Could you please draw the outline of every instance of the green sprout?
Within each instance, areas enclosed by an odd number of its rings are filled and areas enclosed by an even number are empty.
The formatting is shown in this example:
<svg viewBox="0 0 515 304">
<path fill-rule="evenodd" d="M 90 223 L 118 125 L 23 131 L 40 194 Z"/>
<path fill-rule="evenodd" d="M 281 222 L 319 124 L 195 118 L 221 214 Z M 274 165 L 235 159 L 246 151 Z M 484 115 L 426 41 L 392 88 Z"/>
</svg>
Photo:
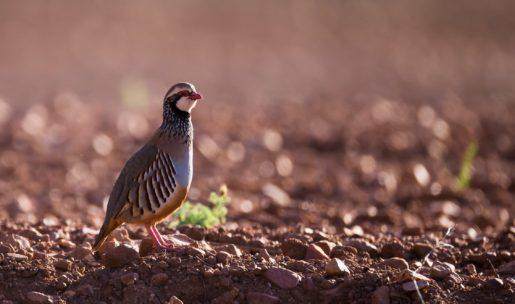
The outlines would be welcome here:
<svg viewBox="0 0 515 304">
<path fill-rule="evenodd" d="M 220 188 L 219 193 L 211 192 L 209 199 L 210 206 L 198 203 L 192 203 L 187 200 L 174 215 L 174 219 L 170 222 L 169 226 L 174 227 L 180 225 L 196 225 L 209 228 L 219 225 L 225 222 L 228 211 L 226 206 L 230 201 L 228 194 L 227 186 L 223 185 Z"/>
<path fill-rule="evenodd" d="M 469 188 L 472 175 L 473 166 L 473 162 L 477 154 L 478 150 L 478 146 L 476 142 L 470 142 L 467 147 L 465 151 L 462 159 L 461 168 L 458 176 L 456 182 L 456 186 L 458 191 L 463 191 Z"/>
</svg>

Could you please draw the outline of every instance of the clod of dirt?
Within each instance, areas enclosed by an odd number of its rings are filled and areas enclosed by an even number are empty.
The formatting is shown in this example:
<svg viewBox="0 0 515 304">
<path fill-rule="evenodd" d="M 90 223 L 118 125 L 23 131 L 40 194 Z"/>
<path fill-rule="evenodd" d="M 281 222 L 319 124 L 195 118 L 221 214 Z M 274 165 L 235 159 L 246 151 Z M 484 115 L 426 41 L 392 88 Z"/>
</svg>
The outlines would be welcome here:
<svg viewBox="0 0 515 304">
<path fill-rule="evenodd" d="M 137 260 L 140 258 L 139 253 L 135 249 L 125 243 L 107 251 L 102 257 L 103 262 L 106 267 L 111 268 L 120 267 L 129 263 Z"/>
<path fill-rule="evenodd" d="M 72 262 L 68 260 L 64 259 L 59 259 L 54 263 L 54 267 L 59 270 L 64 271 L 68 271 L 70 270 L 72 266 Z"/>
<path fill-rule="evenodd" d="M 341 260 L 337 258 L 332 258 L 326 265 L 325 269 L 327 274 L 331 276 L 344 275 L 350 275 L 350 271 L 346 264 Z"/>
<path fill-rule="evenodd" d="M 305 259 L 308 260 L 312 259 L 315 260 L 329 260 L 329 256 L 325 253 L 323 249 L 318 246 L 314 244 L 310 244 L 307 249 Z"/>
<path fill-rule="evenodd" d="M 393 257 L 385 260 L 379 263 L 378 266 L 386 266 L 395 269 L 400 270 L 404 270 L 409 269 L 409 265 L 407 261 L 405 259 L 397 257 Z"/>
<path fill-rule="evenodd" d="M 279 267 L 275 267 L 267 270 L 264 275 L 267 279 L 279 287 L 283 289 L 291 289 L 296 287 L 299 283 L 301 279 L 301 276 L 295 272 L 284 268 Z"/>
<path fill-rule="evenodd" d="M 515 260 L 504 264 L 499 267 L 498 272 L 500 274 L 502 274 L 515 275 Z"/>
<path fill-rule="evenodd" d="M 308 246 L 300 240 L 293 238 L 289 238 L 284 241 L 281 245 L 281 249 L 284 255 L 288 256 L 295 259 L 304 259 L 306 255 L 306 253 Z"/>
<path fill-rule="evenodd" d="M 247 303 L 252 304 L 276 304 L 280 303 L 280 299 L 272 295 L 266 294 L 267 293 L 255 292 L 248 292 L 246 296 Z"/>
<path fill-rule="evenodd" d="M 390 258 L 394 257 L 405 258 L 407 257 L 406 251 L 402 244 L 397 241 L 396 241 L 385 244 L 381 249 L 380 255 L 384 258 Z"/>
<path fill-rule="evenodd" d="M 415 243 L 412 248 L 413 253 L 420 259 L 423 258 L 433 250 L 433 248 L 430 244 L 422 243 Z"/>
<path fill-rule="evenodd" d="M 134 283 L 138 278 L 138 274 L 133 272 L 129 272 L 129 273 L 124 274 L 120 276 L 120 281 L 125 285 L 133 285 Z"/>
<path fill-rule="evenodd" d="M 179 297 L 173 296 L 168 300 L 169 301 L 165 304 L 183 304 L 183 301 L 178 298 Z"/>
<path fill-rule="evenodd" d="M 336 245 L 335 243 L 325 240 L 324 240 L 314 243 L 314 244 L 319 247 L 322 248 L 327 255 L 330 255 L 332 251 Z"/>
<path fill-rule="evenodd" d="M 158 286 L 163 285 L 168 281 L 168 275 L 165 273 L 160 273 L 156 274 L 151 277 L 151 281 L 152 285 Z"/>
<path fill-rule="evenodd" d="M 372 297 L 371 302 L 373 304 L 390 304 L 390 289 L 386 286 L 382 286 L 378 288 L 372 293 Z"/>
<path fill-rule="evenodd" d="M 217 253 L 216 256 L 217 261 L 223 264 L 227 264 L 231 259 L 231 254 L 225 251 L 221 251 Z"/>
<path fill-rule="evenodd" d="M 140 242 L 139 249 L 139 253 L 140 257 L 144 257 L 149 255 L 153 252 L 154 246 L 153 240 L 149 238 L 145 238 Z"/>
</svg>

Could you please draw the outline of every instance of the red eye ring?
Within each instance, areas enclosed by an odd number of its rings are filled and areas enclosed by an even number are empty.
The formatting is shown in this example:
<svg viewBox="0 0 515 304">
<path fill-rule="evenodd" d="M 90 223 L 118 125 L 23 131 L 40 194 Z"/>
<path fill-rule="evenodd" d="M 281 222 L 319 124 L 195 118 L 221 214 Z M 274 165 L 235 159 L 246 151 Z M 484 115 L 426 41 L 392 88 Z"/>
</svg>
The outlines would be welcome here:
<svg viewBox="0 0 515 304">
<path fill-rule="evenodd" d="M 176 93 L 176 94 L 182 97 L 190 96 L 191 92 L 190 92 L 187 90 L 183 90 Z"/>
</svg>

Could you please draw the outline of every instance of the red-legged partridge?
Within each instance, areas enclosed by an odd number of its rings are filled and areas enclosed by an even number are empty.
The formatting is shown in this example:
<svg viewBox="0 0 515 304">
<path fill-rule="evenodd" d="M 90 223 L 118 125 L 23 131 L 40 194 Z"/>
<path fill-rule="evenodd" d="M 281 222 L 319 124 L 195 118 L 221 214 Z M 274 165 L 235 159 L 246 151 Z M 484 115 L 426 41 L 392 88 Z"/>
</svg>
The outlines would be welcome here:
<svg viewBox="0 0 515 304">
<path fill-rule="evenodd" d="M 134 154 L 126 163 L 115 183 L 109 198 L 105 219 L 93 246 L 93 250 L 98 250 L 111 232 L 123 223 L 130 223 L 143 224 L 153 239 L 158 248 L 166 249 L 173 248 L 173 244 L 166 241 L 157 230 L 156 224 L 178 209 L 186 198 L 192 179 L 192 152 L 193 128 L 190 115 L 201 95 L 197 93 L 194 86 L 188 83 L 178 83 L 171 87 L 164 97 L 163 108 L 163 121 L 161 125 L 147 143 Z"/>
</svg>

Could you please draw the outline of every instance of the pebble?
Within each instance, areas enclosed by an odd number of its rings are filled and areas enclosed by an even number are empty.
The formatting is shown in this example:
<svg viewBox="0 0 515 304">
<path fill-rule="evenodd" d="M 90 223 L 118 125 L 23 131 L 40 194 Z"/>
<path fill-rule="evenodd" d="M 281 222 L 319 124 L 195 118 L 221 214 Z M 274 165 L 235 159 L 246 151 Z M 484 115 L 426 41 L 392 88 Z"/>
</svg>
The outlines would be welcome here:
<svg viewBox="0 0 515 304">
<path fill-rule="evenodd" d="M 252 304 L 275 304 L 280 303 L 280 302 L 279 298 L 265 293 L 259 292 L 248 292 L 246 296 L 246 299 L 247 303 Z"/>
<path fill-rule="evenodd" d="M 414 291 L 418 288 L 419 290 L 425 288 L 429 286 L 429 283 L 426 281 L 409 281 L 402 284 L 402 289 L 405 291 Z"/>
<path fill-rule="evenodd" d="M 120 276 L 120 280 L 123 284 L 128 286 L 129 285 L 133 285 L 134 283 L 138 278 L 138 274 L 136 273 L 131 272 L 124 274 Z"/>
<path fill-rule="evenodd" d="M 315 260 L 329 260 L 329 256 L 325 253 L 323 249 L 318 246 L 314 244 L 310 244 L 307 249 L 305 259 L 308 260 L 312 259 Z"/>
<path fill-rule="evenodd" d="M 364 240 L 349 240 L 344 243 L 344 245 L 350 246 L 355 248 L 359 251 L 362 251 L 367 252 L 372 255 L 377 255 L 378 253 L 378 248 L 374 245 Z"/>
<path fill-rule="evenodd" d="M 27 299 L 31 302 L 34 303 L 42 303 L 47 304 L 54 303 L 53 298 L 52 300 L 51 296 L 41 293 L 42 292 L 31 291 L 26 294 Z"/>
<path fill-rule="evenodd" d="M 433 248 L 430 244 L 422 243 L 415 243 L 412 248 L 413 253 L 419 258 L 423 258 L 433 250 Z"/>
<path fill-rule="evenodd" d="M 330 257 L 345 258 L 356 255 L 358 251 L 357 250 L 355 247 L 347 246 L 335 246 L 332 250 L 330 254 Z"/>
<path fill-rule="evenodd" d="M 168 280 L 168 275 L 165 273 L 160 273 L 153 275 L 151 278 L 151 282 L 152 284 L 157 286 L 160 285 L 164 285 Z"/>
<path fill-rule="evenodd" d="M 299 283 L 301 279 L 301 276 L 295 272 L 284 268 L 279 267 L 275 267 L 267 270 L 264 275 L 267 279 L 279 287 L 283 289 L 288 289 L 295 288 Z"/>
<path fill-rule="evenodd" d="M 326 254 L 329 255 L 330 255 L 334 247 L 336 247 L 336 244 L 332 242 L 326 240 L 322 240 L 315 243 L 315 245 L 323 249 Z"/>
<path fill-rule="evenodd" d="M 6 253 L 6 256 L 11 258 L 15 260 L 16 261 L 23 261 L 28 260 L 28 256 L 16 253 Z"/>
<path fill-rule="evenodd" d="M 43 236 L 37 229 L 33 228 L 29 228 L 29 229 L 22 230 L 19 234 L 29 239 L 34 241 L 38 241 L 42 239 L 43 237 Z"/>
<path fill-rule="evenodd" d="M 222 252 L 226 252 L 230 254 L 235 256 L 240 257 L 242 254 L 241 250 L 233 244 L 229 244 L 221 247 L 218 249 Z"/>
<path fill-rule="evenodd" d="M 403 270 L 409 269 L 409 265 L 407 261 L 405 259 L 397 257 L 392 257 L 394 258 L 390 258 L 383 261 L 378 264 L 380 266 L 387 266 L 394 269 Z"/>
<path fill-rule="evenodd" d="M 281 245 L 281 249 L 284 255 L 288 256 L 295 259 L 304 259 L 306 255 L 306 253 L 308 246 L 300 240 L 293 238 L 289 238 L 284 241 Z"/>
<path fill-rule="evenodd" d="M 216 258 L 219 263 L 226 264 L 231 260 L 231 254 L 228 254 L 230 253 L 223 251 L 221 251 L 216 254 Z"/>
<path fill-rule="evenodd" d="M 455 266 L 449 263 L 443 262 L 434 262 L 430 270 L 430 276 L 437 279 L 443 279 L 447 277 L 455 271 Z"/>
<path fill-rule="evenodd" d="M 511 275 L 515 275 L 515 260 L 510 262 L 509 262 L 502 265 L 498 268 L 498 273 L 503 274 Z"/>
<path fill-rule="evenodd" d="M 10 234 L 3 236 L 0 240 L 4 245 L 9 245 L 16 249 L 21 250 L 29 250 L 31 246 L 30 241 L 26 238 L 22 236 L 14 234 Z"/>
<path fill-rule="evenodd" d="M 125 244 L 122 244 L 112 249 L 107 251 L 103 256 L 103 262 L 106 267 L 111 268 L 120 267 L 129 263 L 135 261 L 139 259 L 139 253 L 133 248 Z"/>
<path fill-rule="evenodd" d="M 382 286 L 378 288 L 372 293 L 372 297 L 371 302 L 373 304 L 390 304 L 390 291 L 388 287 L 386 286 Z"/>
<path fill-rule="evenodd" d="M 330 275 L 350 275 L 350 271 L 349 269 L 343 261 L 337 258 L 332 258 L 326 265 L 325 269 L 327 274 Z"/>
<path fill-rule="evenodd" d="M 72 249 L 76 247 L 76 244 L 68 240 L 64 239 L 60 239 L 58 242 L 59 246 L 64 247 L 62 248 Z"/>
<path fill-rule="evenodd" d="M 149 255 L 152 254 L 154 244 L 152 239 L 150 238 L 146 238 L 142 240 L 139 245 L 139 253 L 140 257 L 144 257 Z"/>
<path fill-rule="evenodd" d="M 503 279 L 497 278 L 493 278 L 491 279 L 487 279 L 489 280 L 485 281 L 484 285 L 489 288 L 496 289 L 502 287 L 504 284 L 502 280 Z"/>
<path fill-rule="evenodd" d="M 466 269 L 468 273 L 468 274 L 473 275 L 477 274 L 477 272 L 476 268 L 474 264 L 468 264 L 466 265 Z"/>
<path fill-rule="evenodd" d="M 393 242 L 385 244 L 382 248 L 380 253 L 383 258 L 391 258 L 393 257 L 406 258 L 406 251 L 402 244 L 396 241 L 393 241 Z"/>
<path fill-rule="evenodd" d="M 165 303 L 168 304 L 183 304 L 183 301 L 178 298 L 179 297 L 173 296 Z"/>
<path fill-rule="evenodd" d="M 60 259 L 55 262 L 54 263 L 54 267 L 59 270 L 64 271 L 68 271 L 70 270 L 72 266 L 72 262 L 68 260 L 64 259 Z"/>
</svg>

